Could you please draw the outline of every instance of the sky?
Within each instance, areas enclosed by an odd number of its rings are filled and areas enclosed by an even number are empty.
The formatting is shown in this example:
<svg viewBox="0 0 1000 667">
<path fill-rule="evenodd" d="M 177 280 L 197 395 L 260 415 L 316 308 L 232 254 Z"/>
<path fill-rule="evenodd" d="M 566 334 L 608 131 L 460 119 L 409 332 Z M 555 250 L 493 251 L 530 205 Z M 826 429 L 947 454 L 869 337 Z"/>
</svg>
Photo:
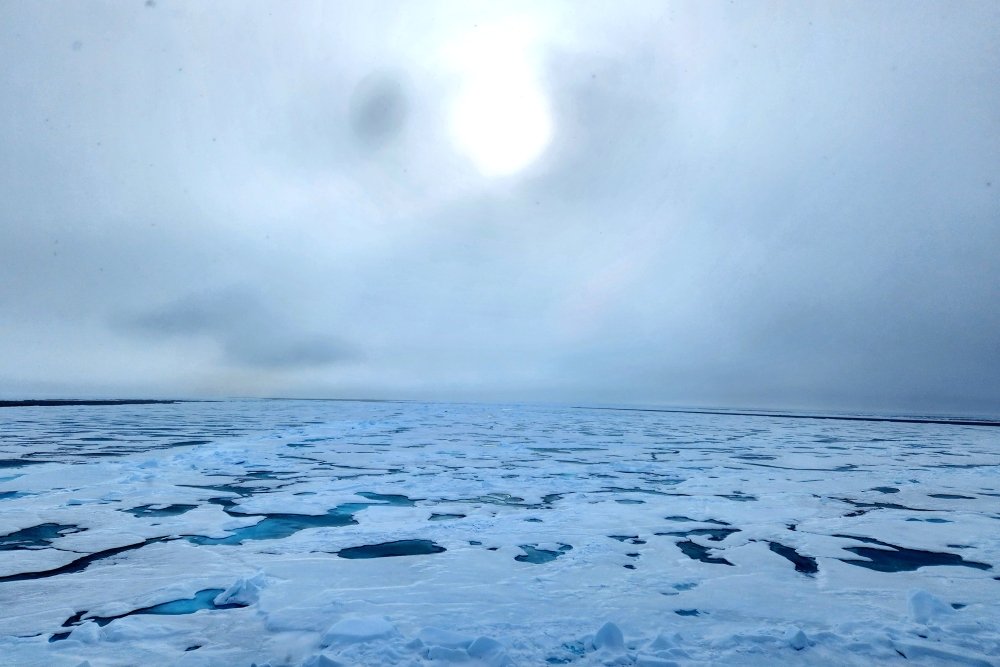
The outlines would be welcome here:
<svg viewBox="0 0 1000 667">
<path fill-rule="evenodd" d="M 0 398 L 278 396 L 1000 413 L 1000 3 L 990 1 L 908 2 L 364 2 L 0 1 Z"/>
</svg>

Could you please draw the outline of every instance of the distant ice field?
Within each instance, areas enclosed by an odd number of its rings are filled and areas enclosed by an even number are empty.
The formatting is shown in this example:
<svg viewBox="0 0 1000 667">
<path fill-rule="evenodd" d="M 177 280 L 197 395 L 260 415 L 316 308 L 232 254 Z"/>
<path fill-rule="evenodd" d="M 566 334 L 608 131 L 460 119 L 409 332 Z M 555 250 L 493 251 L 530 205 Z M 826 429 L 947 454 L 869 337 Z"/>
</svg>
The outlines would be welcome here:
<svg viewBox="0 0 1000 667">
<path fill-rule="evenodd" d="M 738 414 L 696 414 L 525 406 L 378 402 L 262 400 L 164 404 L 0 408 L 0 665 L 490 665 L 1000 665 L 1000 428 L 985 425 L 844 421 Z"/>
</svg>

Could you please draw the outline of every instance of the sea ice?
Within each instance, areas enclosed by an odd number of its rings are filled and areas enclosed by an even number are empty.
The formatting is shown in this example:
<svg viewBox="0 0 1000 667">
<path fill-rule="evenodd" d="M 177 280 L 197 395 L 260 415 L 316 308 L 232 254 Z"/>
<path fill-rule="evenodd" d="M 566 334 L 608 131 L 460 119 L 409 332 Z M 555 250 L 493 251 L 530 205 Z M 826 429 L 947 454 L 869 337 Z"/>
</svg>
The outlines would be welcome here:
<svg viewBox="0 0 1000 667">
<path fill-rule="evenodd" d="M 210 403 L 0 409 L 0 462 L 18 472 L 0 477 L 0 662 L 33 667 L 128 664 L 345 666 L 462 664 L 498 667 L 521 665 L 864 665 L 890 663 L 999 665 L 1000 429 L 985 425 L 872 422 L 541 407 L 374 402 L 235 401 Z"/>
<path fill-rule="evenodd" d="M 385 637 L 396 632 L 395 627 L 385 617 L 371 616 L 345 618 L 334 624 L 323 636 L 322 645 L 327 646 L 360 642 L 366 642 Z"/>
<path fill-rule="evenodd" d="M 954 609 L 944 601 L 928 592 L 923 590 L 912 591 L 910 595 L 908 603 L 910 614 L 914 621 L 921 624 L 927 624 L 937 618 L 951 616 L 955 613 Z"/>
<path fill-rule="evenodd" d="M 594 636 L 592 641 L 592 645 L 595 650 L 602 650 L 614 652 L 618 652 L 623 651 L 625 647 L 623 633 L 613 622 L 606 622 L 598 631 Z"/>
<path fill-rule="evenodd" d="M 265 574 L 260 572 L 250 577 L 241 577 L 233 584 L 223 592 L 214 598 L 214 605 L 240 604 L 245 605 L 250 605 L 255 603 L 259 600 L 260 593 L 267 584 Z"/>
</svg>

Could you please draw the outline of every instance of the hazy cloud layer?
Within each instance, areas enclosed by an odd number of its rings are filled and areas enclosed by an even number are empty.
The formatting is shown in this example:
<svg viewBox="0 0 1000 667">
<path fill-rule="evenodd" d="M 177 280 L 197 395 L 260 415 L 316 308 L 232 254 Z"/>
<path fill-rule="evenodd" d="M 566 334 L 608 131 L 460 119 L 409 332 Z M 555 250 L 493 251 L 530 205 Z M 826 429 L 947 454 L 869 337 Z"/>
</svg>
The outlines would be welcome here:
<svg viewBox="0 0 1000 667">
<path fill-rule="evenodd" d="M 307 333 L 297 328 L 294 322 L 249 292 L 237 288 L 216 293 L 191 295 L 161 307 L 121 319 L 121 326 L 127 332 L 147 339 L 164 338 L 207 338 L 217 345 L 224 360 L 235 364 L 265 368 L 280 367 L 287 368 L 321 366 L 344 360 L 350 356 L 331 332 Z"/>
<path fill-rule="evenodd" d="M 995 411 L 1000 401 L 1000 10 L 996 3 L 465 3 L 203 3 L 162 1 L 149 8 L 141 3 L 3 3 L 0 12 L 0 350 L 0 394 L 41 395 L 241 395 L 364 396 Z M 511 21 L 523 26 L 508 58 L 532 63 L 551 112 L 552 142 L 537 161 L 509 177 L 485 178 L 454 143 L 450 113 L 468 67 L 450 46 Z"/>
</svg>

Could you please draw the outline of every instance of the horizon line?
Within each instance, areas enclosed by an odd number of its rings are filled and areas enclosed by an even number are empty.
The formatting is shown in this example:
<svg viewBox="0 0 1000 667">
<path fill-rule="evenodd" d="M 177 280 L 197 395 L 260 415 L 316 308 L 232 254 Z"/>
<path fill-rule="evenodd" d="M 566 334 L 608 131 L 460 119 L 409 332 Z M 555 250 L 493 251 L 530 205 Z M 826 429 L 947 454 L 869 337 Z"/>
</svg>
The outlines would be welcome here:
<svg viewBox="0 0 1000 667">
<path fill-rule="evenodd" d="M 596 406 L 565 404 L 568 409 L 579 409 L 686 414 L 832 420 L 845 421 L 972 426 L 1000 427 L 1000 420 L 939 417 L 859 415 L 831 414 L 819 414 L 815 411 L 761 410 L 746 408 L 723 409 L 691 408 L 603 406 Z M 452 404 L 461 403 L 456 401 L 401 399 L 309 397 L 230 397 L 209 399 L 185 399 L 181 398 L 159 399 L 44 399 L 0 400 L 0 407 L 61 407 L 169 404 L 199 402 L 221 402 L 239 400 L 358 402 L 396 402 Z M 472 404 L 490 404 L 472 400 Z M 525 403 L 529 405 L 544 405 L 541 403 Z"/>
</svg>

